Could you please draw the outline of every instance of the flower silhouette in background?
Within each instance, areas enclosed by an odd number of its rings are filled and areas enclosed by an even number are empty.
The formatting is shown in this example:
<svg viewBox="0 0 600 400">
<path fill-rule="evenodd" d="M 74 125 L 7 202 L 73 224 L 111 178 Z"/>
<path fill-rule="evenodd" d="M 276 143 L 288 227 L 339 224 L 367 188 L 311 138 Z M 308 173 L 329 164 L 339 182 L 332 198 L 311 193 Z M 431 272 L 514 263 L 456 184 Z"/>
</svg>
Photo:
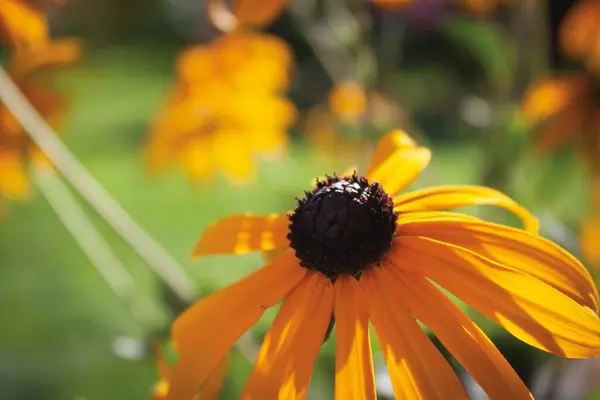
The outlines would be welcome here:
<svg viewBox="0 0 600 400">
<path fill-rule="evenodd" d="M 245 30 L 246 26 L 260 26 L 274 18 L 283 6 L 284 2 L 263 2 L 239 1 L 233 3 L 233 10 L 239 14 L 233 14 L 219 2 L 209 2 L 211 21 L 227 33 L 204 45 L 194 46 L 182 52 L 178 59 L 176 81 L 166 105 L 151 126 L 147 150 L 147 161 L 151 170 L 161 170 L 174 163 L 178 164 L 192 180 L 206 180 L 213 176 L 216 170 L 222 170 L 233 182 L 248 183 L 255 174 L 255 155 L 276 155 L 286 146 L 287 132 L 296 119 L 296 106 L 282 95 L 290 86 L 290 71 L 293 57 L 291 51 L 285 42 L 274 36 Z M 235 26 L 224 25 L 223 19 L 235 22 Z"/>
<path fill-rule="evenodd" d="M 53 86 L 52 77 L 55 70 L 72 64 L 80 59 L 82 50 L 81 41 L 71 38 L 53 40 L 49 37 L 44 14 L 28 1 L 0 0 L 0 37 L 5 45 L 7 43 L 10 53 L 7 69 L 11 77 L 32 105 L 50 125 L 57 127 L 64 121 L 67 110 L 67 100 L 65 94 Z M 0 103 L 0 196 L 12 200 L 21 200 L 27 198 L 30 192 L 27 168 L 31 158 L 46 159 L 29 138 L 21 125 L 6 107 Z"/>
<path fill-rule="evenodd" d="M 575 258 L 555 244 L 537 236 L 537 219 L 501 192 L 478 186 L 439 186 L 401 194 L 430 162 L 430 150 L 419 146 L 402 131 L 392 131 L 377 144 L 365 175 L 332 176 L 318 181 L 313 190 L 304 194 L 290 214 L 261 216 L 241 213 L 211 224 L 195 248 L 194 256 L 280 251 L 265 266 L 245 278 L 197 302 L 177 318 L 172 327 L 172 339 L 180 357 L 170 375 L 170 399 L 192 399 L 236 341 L 247 330 L 258 321 L 266 309 L 284 300 L 265 338 L 241 399 L 305 398 L 314 363 L 333 316 L 335 321 L 336 351 L 335 397 L 375 399 L 372 357 L 368 326 L 370 321 L 381 345 L 397 398 L 468 398 L 450 365 L 415 320 L 427 325 L 491 398 L 530 399 L 529 390 L 494 345 L 469 317 L 431 282 L 439 284 L 521 340 L 537 348 L 568 358 L 592 358 L 600 355 L 600 324 L 597 291 L 586 269 Z M 522 218 L 527 231 L 487 222 L 468 215 L 445 210 L 476 204 L 501 206 Z"/>
<path fill-rule="evenodd" d="M 537 147 L 543 151 L 554 151 L 570 141 L 575 144 L 586 162 L 592 178 L 591 191 L 591 205 L 588 217 L 583 223 L 581 233 L 581 249 L 584 260 L 595 267 L 600 267 L 600 249 L 597 244 L 600 239 L 600 71 L 600 51 L 597 45 L 597 39 L 600 34 L 600 0 L 584 0 L 578 2 L 570 9 L 560 27 L 560 42 L 562 50 L 568 55 L 585 63 L 586 69 L 580 72 L 559 73 L 545 77 L 531 86 L 523 99 L 522 109 L 527 121 L 538 128 L 536 139 Z"/>
<path fill-rule="evenodd" d="M 396 126 L 402 123 L 402 110 L 400 105 L 396 104 L 383 94 L 375 91 L 368 91 L 359 83 L 355 81 L 343 81 L 336 84 L 329 93 L 327 105 L 320 104 L 309 110 L 304 119 L 302 131 L 308 143 L 321 154 L 338 158 L 346 156 L 355 159 L 360 158 L 371 144 L 370 137 L 380 137 L 382 132 L 388 131 L 392 126 Z"/>
</svg>

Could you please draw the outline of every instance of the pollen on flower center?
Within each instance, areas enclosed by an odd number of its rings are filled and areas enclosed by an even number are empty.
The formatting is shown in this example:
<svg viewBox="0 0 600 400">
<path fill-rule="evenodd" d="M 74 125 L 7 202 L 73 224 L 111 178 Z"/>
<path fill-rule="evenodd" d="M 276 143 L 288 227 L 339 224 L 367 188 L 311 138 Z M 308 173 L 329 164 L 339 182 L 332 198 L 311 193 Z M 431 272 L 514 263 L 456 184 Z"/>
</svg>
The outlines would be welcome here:
<svg viewBox="0 0 600 400">
<path fill-rule="evenodd" d="M 311 192 L 306 192 L 304 197 L 299 199 L 294 212 L 289 216 L 290 222 L 288 238 L 302 266 L 312 270 L 317 270 L 334 279 L 341 274 L 347 273 L 355 276 L 368 266 L 378 262 L 390 247 L 396 229 L 397 215 L 393 210 L 393 200 L 378 183 L 369 183 L 367 179 L 354 175 L 341 178 L 336 176 L 317 182 L 316 188 Z"/>
</svg>

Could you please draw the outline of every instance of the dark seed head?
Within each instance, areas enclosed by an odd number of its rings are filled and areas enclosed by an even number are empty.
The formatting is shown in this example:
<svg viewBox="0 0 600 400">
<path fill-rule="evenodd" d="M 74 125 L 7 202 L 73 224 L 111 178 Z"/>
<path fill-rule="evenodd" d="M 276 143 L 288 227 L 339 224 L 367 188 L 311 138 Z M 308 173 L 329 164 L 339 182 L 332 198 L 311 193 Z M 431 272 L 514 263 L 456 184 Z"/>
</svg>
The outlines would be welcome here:
<svg viewBox="0 0 600 400">
<path fill-rule="evenodd" d="M 354 175 L 341 178 L 334 176 L 318 182 L 313 192 L 307 192 L 303 198 L 299 199 L 294 212 L 289 216 L 290 224 L 288 238 L 302 266 L 312 270 L 320 271 L 332 279 L 344 273 L 356 276 L 368 266 L 377 263 L 390 247 L 396 229 L 397 215 L 393 210 L 393 200 L 378 183 L 369 183 L 366 178 Z"/>
</svg>

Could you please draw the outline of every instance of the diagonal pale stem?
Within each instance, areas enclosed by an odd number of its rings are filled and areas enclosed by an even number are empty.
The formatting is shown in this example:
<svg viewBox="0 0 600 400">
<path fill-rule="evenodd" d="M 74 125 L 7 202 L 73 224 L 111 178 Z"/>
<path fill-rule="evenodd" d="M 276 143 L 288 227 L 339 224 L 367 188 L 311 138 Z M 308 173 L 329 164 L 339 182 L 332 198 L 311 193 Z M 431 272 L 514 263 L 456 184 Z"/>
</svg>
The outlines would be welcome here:
<svg viewBox="0 0 600 400">
<path fill-rule="evenodd" d="M 167 253 L 165 249 L 146 232 L 135 221 L 122 207 L 81 164 L 27 100 L 4 69 L 0 67 L 0 99 L 7 108 L 21 124 L 36 145 L 44 152 L 58 170 L 81 194 L 94 208 L 152 268 L 157 275 L 182 299 L 190 303 L 194 300 L 197 290 L 195 285 L 186 274 L 181 266 Z"/>
<path fill-rule="evenodd" d="M 179 264 L 169 255 L 167 251 L 146 232 L 137 223 L 82 165 L 28 101 L 4 69 L 0 65 L 0 101 L 16 118 L 33 141 L 43 152 L 62 175 L 82 196 L 148 264 L 162 281 L 182 300 L 191 304 L 197 296 L 197 288 Z M 242 355 L 252 363 L 258 353 L 258 347 L 249 331 L 236 342 L 236 347 Z M 128 290 L 133 280 L 130 275 L 112 272 L 109 284 L 121 293 Z M 78 241 L 79 246 L 90 246 L 89 242 L 84 244 Z M 118 279 L 125 280 L 118 284 L 114 282 Z M 101 257 L 112 257 L 105 254 Z"/>
</svg>

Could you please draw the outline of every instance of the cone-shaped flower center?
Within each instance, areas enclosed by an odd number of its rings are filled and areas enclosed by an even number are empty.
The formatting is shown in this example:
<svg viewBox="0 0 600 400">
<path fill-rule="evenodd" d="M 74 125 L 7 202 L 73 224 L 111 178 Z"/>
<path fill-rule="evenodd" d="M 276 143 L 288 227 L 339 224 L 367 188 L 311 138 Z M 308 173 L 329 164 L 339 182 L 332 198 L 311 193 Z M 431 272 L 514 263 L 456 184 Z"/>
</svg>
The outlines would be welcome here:
<svg viewBox="0 0 600 400">
<path fill-rule="evenodd" d="M 350 274 L 355 276 L 368 266 L 378 262 L 386 251 L 390 248 L 396 227 L 397 215 L 393 210 L 393 200 L 378 183 L 369 183 L 366 178 L 353 175 L 342 178 L 329 176 L 325 181 L 318 181 L 315 189 L 299 199 L 296 208 L 290 216 L 290 227 L 288 238 L 302 265 L 308 269 L 320 271 L 332 279 L 344 273 Z"/>
</svg>

